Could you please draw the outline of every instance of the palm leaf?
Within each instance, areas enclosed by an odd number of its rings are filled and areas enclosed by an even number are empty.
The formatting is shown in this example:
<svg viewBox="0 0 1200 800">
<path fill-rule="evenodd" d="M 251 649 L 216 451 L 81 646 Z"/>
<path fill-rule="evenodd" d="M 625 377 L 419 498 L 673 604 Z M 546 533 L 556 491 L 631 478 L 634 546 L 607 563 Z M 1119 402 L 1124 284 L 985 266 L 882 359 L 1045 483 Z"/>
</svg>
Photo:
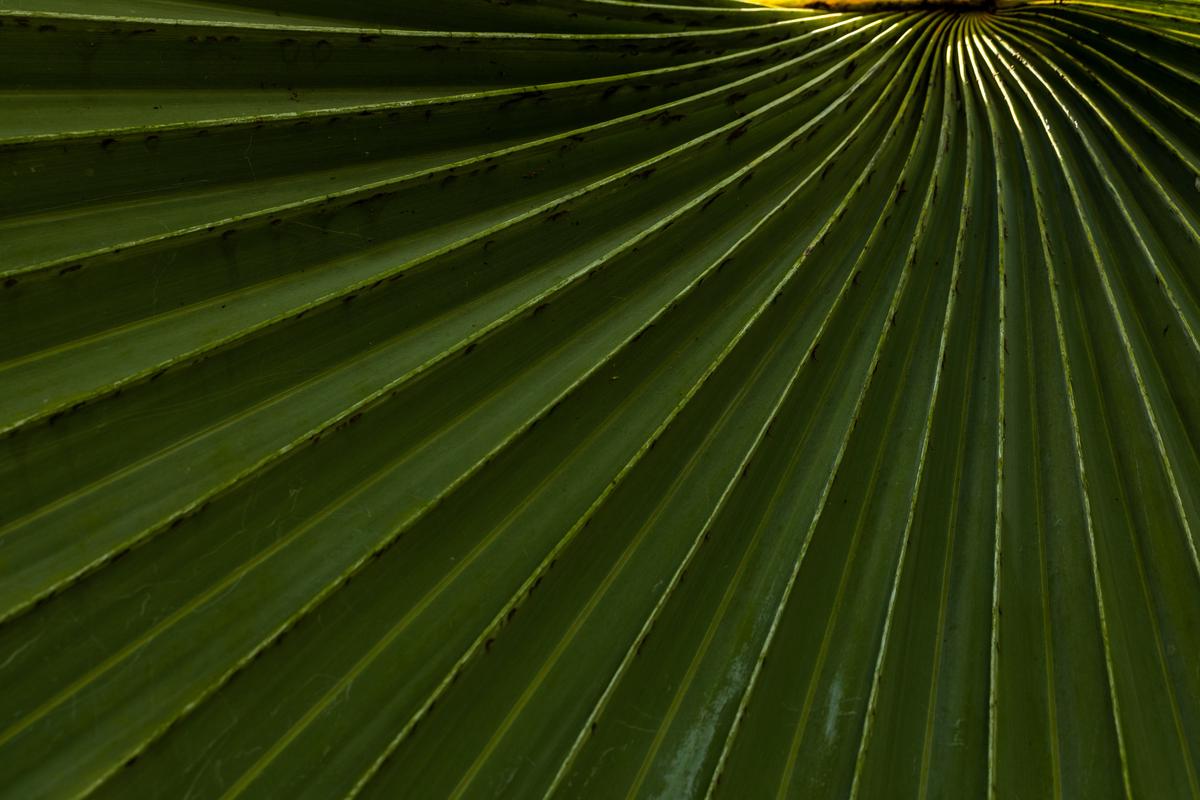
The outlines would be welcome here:
<svg viewBox="0 0 1200 800">
<path fill-rule="evenodd" d="M 774 8 L 726 0 L 440 0 L 436 3 L 119 0 L 0 0 L 0 740 L 0 797 L 523 796 L 1200 797 L 1200 54 L 1200 9 L 1180 0 L 1002 4 L 999 10 Z"/>
</svg>

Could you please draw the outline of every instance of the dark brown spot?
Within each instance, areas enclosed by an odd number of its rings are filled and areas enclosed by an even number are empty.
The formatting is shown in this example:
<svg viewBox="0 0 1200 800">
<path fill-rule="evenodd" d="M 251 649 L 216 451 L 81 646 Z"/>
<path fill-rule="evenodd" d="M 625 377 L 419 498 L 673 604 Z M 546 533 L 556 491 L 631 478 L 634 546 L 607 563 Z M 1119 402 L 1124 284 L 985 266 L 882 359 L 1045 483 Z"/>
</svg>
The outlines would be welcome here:
<svg viewBox="0 0 1200 800">
<path fill-rule="evenodd" d="M 726 138 L 726 142 L 732 142 L 744 136 L 750 126 L 750 122 L 748 122 L 741 125 L 729 133 Z"/>
</svg>

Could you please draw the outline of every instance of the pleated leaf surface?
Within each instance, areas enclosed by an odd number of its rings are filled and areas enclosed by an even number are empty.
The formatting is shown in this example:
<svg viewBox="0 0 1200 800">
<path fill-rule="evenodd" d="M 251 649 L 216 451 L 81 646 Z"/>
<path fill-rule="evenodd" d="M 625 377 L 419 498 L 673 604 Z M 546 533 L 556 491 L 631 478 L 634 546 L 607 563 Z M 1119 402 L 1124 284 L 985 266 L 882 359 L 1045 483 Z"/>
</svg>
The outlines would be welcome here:
<svg viewBox="0 0 1200 800">
<path fill-rule="evenodd" d="M 728 0 L 341 0 L 0 0 L 0 798 L 661 797 L 1200 798 L 1200 5 L 1177 0 L 1005 4 L 998 10 L 787 10 Z"/>
</svg>

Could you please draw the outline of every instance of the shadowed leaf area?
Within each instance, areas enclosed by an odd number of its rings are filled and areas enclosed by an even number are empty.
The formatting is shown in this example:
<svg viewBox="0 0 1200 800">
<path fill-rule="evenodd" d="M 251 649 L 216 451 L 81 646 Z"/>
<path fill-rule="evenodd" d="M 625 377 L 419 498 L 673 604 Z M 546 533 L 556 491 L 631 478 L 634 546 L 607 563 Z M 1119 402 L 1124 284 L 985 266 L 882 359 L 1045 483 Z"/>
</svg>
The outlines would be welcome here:
<svg viewBox="0 0 1200 800">
<path fill-rule="evenodd" d="M 1188 1 L 1036 3 L 985 10 L 785 10 L 729 0 L 405 0 L 0 0 L 0 798 L 660 797 L 665 798 L 1200 798 L 1200 7 Z"/>
</svg>

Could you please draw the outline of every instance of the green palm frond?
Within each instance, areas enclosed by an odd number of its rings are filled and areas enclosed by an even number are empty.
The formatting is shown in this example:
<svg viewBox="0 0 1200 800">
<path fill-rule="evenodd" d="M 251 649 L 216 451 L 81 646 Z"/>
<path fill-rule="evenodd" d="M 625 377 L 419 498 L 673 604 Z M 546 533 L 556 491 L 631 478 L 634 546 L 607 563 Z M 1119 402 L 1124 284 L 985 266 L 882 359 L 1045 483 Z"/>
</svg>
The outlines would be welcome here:
<svg viewBox="0 0 1200 800">
<path fill-rule="evenodd" d="M 448 0 L 384 3 L 373 0 L 0 0 L 0 798 L 464 797 L 1200 797 L 1200 4 L 1175 0 L 1002 4 L 998 10 L 787 10 L 731 0 Z"/>
</svg>

